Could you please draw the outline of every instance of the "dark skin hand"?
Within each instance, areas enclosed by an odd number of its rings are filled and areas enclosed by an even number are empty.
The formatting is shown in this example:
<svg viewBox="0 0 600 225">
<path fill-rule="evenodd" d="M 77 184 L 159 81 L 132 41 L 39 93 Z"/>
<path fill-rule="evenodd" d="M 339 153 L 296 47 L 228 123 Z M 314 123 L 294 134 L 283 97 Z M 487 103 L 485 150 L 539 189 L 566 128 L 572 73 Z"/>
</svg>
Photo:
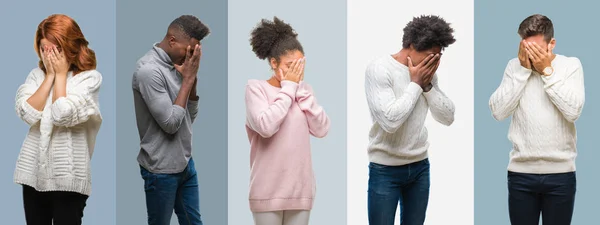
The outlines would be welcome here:
<svg viewBox="0 0 600 225">
<path fill-rule="evenodd" d="M 431 82 L 435 73 L 439 67 L 440 61 L 440 54 L 431 54 L 425 58 L 422 62 L 415 66 L 412 62 L 411 58 L 407 57 L 408 61 L 409 73 L 410 73 L 411 81 L 417 84 L 427 91 L 431 89 Z"/>
<path fill-rule="evenodd" d="M 551 63 L 554 57 L 549 43 L 547 50 L 545 50 L 535 42 L 529 42 L 531 43 L 526 43 L 526 49 L 528 53 L 528 55 L 531 60 L 532 65 L 535 70 L 539 73 L 540 73 L 547 67 L 551 67 Z"/>
</svg>

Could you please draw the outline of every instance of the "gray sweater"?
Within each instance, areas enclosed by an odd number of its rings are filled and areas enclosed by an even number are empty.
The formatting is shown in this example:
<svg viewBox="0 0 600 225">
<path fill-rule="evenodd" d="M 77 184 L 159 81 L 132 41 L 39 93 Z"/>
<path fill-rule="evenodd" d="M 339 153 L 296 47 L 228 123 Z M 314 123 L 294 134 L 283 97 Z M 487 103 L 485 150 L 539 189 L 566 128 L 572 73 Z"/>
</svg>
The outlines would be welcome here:
<svg viewBox="0 0 600 225">
<path fill-rule="evenodd" d="M 187 110 L 174 103 L 180 89 L 182 81 L 181 74 L 176 71 L 170 58 L 167 53 L 155 44 L 151 50 L 138 60 L 132 81 L 136 117 L 140 140 L 140 150 L 137 160 L 140 165 L 151 172 L 166 174 L 179 173 L 185 169 L 191 156 L 192 146 L 192 125 L 198 113 L 198 101 L 188 101 Z"/>
</svg>

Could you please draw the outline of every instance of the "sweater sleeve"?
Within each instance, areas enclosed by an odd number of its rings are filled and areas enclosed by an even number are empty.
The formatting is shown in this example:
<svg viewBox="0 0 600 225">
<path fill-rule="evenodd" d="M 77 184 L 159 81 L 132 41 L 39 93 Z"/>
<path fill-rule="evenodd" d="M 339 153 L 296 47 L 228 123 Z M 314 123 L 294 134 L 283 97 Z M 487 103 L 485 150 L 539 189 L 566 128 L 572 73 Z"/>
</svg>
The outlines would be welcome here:
<svg viewBox="0 0 600 225">
<path fill-rule="evenodd" d="M 574 122 L 578 119 L 581 114 L 585 99 L 584 76 L 582 66 L 579 59 L 574 58 L 571 68 L 564 73 L 555 73 L 549 76 L 542 76 L 542 80 L 544 81 L 544 88 L 551 101 L 559 110 L 567 121 Z"/>
<path fill-rule="evenodd" d="M 40 121 L 42 116 L 42 112 L 34 108 L 27 101 L 37 90 L 40 86 L 42 81 L 39 80 L 38 75 L 35 71 L 37 69 L 33 69 L 29 74 L 26 79 L 24 84 L 20 85 L 17 91 L 15 102 L 16 100 L 15 108 L 17 115 L 25 122 L 30 126 L 35 124 Z"/>
<path fill-rule="evenodd" d="M 501 84 L 491 96 L 489 102 L 489 106 L 492 112 L 493 117 L 498 121 L 503 120 L 511 116 L 518 106 L 528 79 L 532 72 L 532 70 L 521 66 L 517 59 L 514 59 L 509 62 L 505 70 Z"/>
<path fill-rule="evenodd" d="M 315 137 L 322 138 L 326 136 L 329 130 L 330 126 L 330 121 L 322 106 L 318 104 L 311 86 L 305 82 L 301 82 L 297 91 L 296 96 L 297 101 L 300 108 L 304 113 L 306 117 L 309 128 L 309 132 Z"/>
<path fill-rule="evenodd" d="M 444 92 L 442 92 L 438 85 L 438 81 L 437 74 L 435 74 L 431 82 L 432 86 L 431 90 L 423 93 L 423 94 L 427 100 L 433 118 L 440 123 L 444 125 L 448 126 L 452 124 L 454 120 L 455 107 L 453 102 L 446 96 Z"/>
<path fill-rule="evenodd" d="M 374 119 L 382 128 L 385 131 L 389 133 L 393 133 L 405 122 L 412 112 L 423 90 L 418 84 L 411 82 L 409 84 L 403 91 L 399 97 L 395 95 L 391 78 L 385 69 L 379 65 L 373 64 L 367 67 L 365 79 L 365 87 L 367 102 Z"/>
<path fill-rule="evenodd" d="M 297 90 L 298 84 L 290 81 L 281 81 L 282 88 L 274 100 L 271 104 L 267 97 L 261 89 L 259 84 L 255 82 L 249 82 L 246 87 L 246 92 L 245 96 L 247 124 L 249 128 L 256 132 L 264 138 L 269 138 L 278 132 L 280 126 L 287 114 L 291 106 Z"/>
<path fill-rule="evenodd" d="M 141 67 L 134 76 L 137 82 L 136 83 L 141 96 L 146 104 L 151 115 L 164 132 L 171 134 L 177 133 L 186 115 L 186 109 L 173 103 L 167 91 L 167 87 L 166 82 L 159 72 L 149 68 Z"/>
<path fill-rule="evenodd" d="M 86 71 L 72 77 L 67 87 L 66 96 L 58 98 L 51 106 L 51 113 L 54 125 L 59 126 L 71 127 L 86 122 L 93 116 L 100 116 L 99 104 L 98 101 L 100 88 L 102 81 L 102 77 L 100 73 L 94 70 Z"/>
</svg>

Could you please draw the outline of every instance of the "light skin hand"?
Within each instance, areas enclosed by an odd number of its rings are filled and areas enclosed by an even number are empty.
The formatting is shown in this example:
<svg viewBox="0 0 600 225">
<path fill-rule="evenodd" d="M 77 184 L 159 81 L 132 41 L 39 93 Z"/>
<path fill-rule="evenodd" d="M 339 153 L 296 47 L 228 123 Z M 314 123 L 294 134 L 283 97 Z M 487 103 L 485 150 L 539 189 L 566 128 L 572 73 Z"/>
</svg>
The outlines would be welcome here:
<svg viewBox="0 0 600 225">
<path fill-rule="evenodd" d="M 525 67 L 523 68 L 531 69 L 531 62 L 528 54 L 526 48 L 526 41 L 524 40 L 523 39 L 520 43 L 519 47 L 518 58 L 520 62 L 521 66 Z"/>
<path fill-rule="evenodd" d="M 69 65 L 64 54 L 59 53 L 58 49 L 54 45 L 50 50 L 49 58 L 53 68 L 56 75 L 54 85 L 53 93 L 52 102 L 55 102 L 58 98 L 62 97 L 66 97 L 66 86 L 67 74 L 69 69 Z"/>
<path fill-rule="evenodd" d="M 57 76 L 66 76 L 69 70 L 69 66 L 70 66 L 64 54 L 59 52 L 55 45 L 49 50 L 50 55 L 49 57 L 51 61 L 52 67 L 54 71 Z"/>
<path fill-rule="evenodd" d="M 39 111 L 43 110 L 46 104 L 46 102 L 55 80 L 55 74 L 51 64 L 48 57 L 49 53 L 49 48 L 45 47 L 46 48 L 40 48 L 40 53 L 44 66 L 46 70 L 45 77 L 42 83 L 33 95 L 29 97 L 26 101 L 30 105 L 34 108 Z"/>
<path fill-rule="evenodd" d="M 537 43 L 533 42 L 526 44 L 527 48 L 527 51 L 529 56 L 532 61 L 532 65 L 535 70 L 539 73 L 540 73 L 547 67 L 551 67 L 552 57 L 553 54 L 550 45 L 548 45 L 548 50 L 546 51 L 541 48 Z"/>
</svg>

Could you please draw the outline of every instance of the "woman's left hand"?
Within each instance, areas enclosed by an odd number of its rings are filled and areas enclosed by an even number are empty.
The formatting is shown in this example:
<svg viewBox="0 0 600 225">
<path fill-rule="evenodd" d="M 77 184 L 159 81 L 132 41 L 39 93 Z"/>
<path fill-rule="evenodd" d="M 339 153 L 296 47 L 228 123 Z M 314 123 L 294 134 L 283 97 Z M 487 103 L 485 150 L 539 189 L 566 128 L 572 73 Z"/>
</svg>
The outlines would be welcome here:
<svg viewBox="0 0 600 225">
<path fill-rule="evenodd" d="M 56 76 L 66 76 L 68 72 L 70 66 L 65 57 L 64 52 L 59 52 L 55 45 L 54 45 L 50 51 L 50 59 Z"/>
<path fill-rule="evenodd" d="M 301 81 L 303 81 L 304 77 L 305 64 L 306 60 L 304 56 L 303 60 L 303 64 L 301 69 L 300 80 Z"/>
</svg>

